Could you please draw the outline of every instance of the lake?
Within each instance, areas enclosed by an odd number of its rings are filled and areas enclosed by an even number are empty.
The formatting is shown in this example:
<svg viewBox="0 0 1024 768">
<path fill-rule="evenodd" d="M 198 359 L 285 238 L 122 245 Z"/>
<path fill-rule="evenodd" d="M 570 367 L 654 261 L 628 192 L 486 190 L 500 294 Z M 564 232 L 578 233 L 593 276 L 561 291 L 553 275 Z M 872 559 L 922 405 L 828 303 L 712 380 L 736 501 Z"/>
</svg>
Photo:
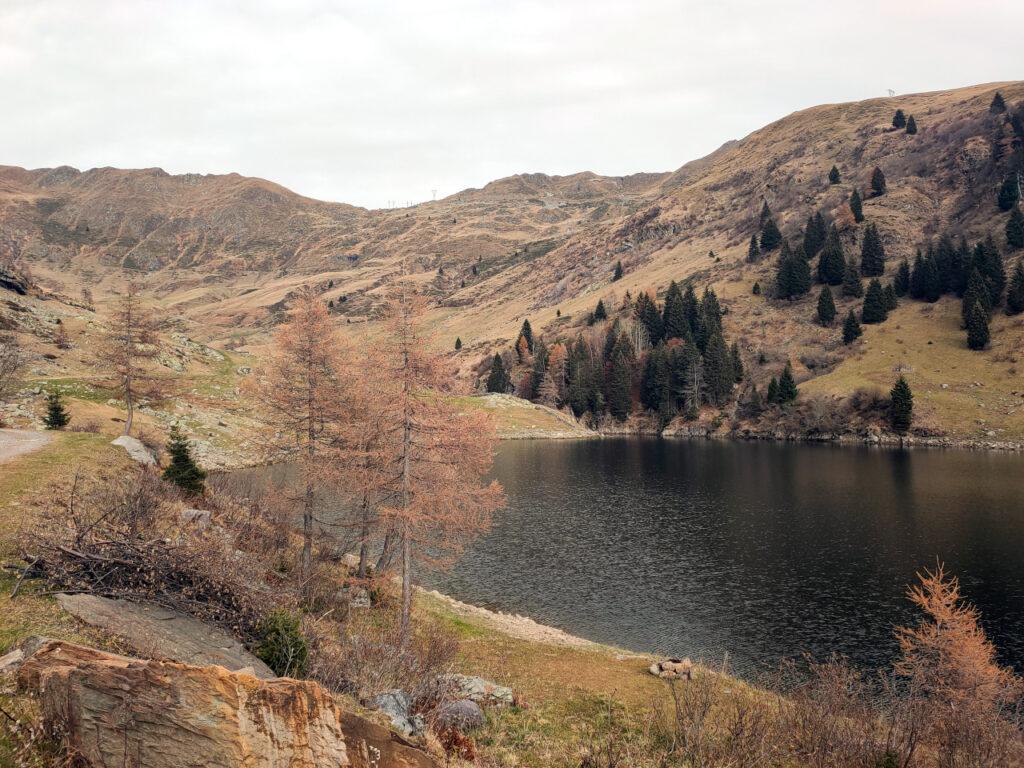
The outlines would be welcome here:
<svg viewBox="0 0 1024 768">
<path fill-rule="evenodd" d="M 1005 663 L 1024 666 L 1024 457 L 996 453 L 788 444 L 622 438 L 578 441 L 512 441 L 501 444 L 493 473 L 506 489 L 509 506 L 497 514 L 491 532 L 476 541 L 449 572 L 424 574 L 420 581 L 467 602 L 526 615 L 583 637 L 628 648 L 720 662 L 727 654 L 731 670 L 749 676 L 805 651 L 822 657 L 835 650 L 866 669 L 889 663 L 896 651 L 892 628 L 916 619 L 904 593 L 919 569 L 934 565 L 938 557 L 960 578 L 965 595 L 977 605 Z"/>
</svg>

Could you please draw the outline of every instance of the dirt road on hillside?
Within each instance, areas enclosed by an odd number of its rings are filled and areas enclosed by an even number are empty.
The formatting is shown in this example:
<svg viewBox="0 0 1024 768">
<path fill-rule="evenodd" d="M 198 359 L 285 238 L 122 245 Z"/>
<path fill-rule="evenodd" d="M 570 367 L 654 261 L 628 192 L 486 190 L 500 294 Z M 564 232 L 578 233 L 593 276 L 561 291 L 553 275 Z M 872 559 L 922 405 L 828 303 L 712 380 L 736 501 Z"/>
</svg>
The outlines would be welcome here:
<svg viewBox="0 0 1024 768">
<path fill-rule="evenodd" d="M 47 444 L 51 439 L 50 435 L 40 432 L 6 429 L 0 429 L 0 463 L 11 459 L 22 454 L 36 450 Z"/>
</svg>

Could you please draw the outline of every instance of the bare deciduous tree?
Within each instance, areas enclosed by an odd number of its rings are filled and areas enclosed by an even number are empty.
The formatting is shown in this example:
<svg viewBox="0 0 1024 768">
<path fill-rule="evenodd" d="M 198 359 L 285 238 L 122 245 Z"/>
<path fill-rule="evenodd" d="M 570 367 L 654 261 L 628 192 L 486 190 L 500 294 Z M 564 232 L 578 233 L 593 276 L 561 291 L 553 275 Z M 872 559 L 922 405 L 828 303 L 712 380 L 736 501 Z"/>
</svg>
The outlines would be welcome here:
<svg viewBox="0 0 1024 768">
<path fill-rule="evenodd" d="M 14 335 L 2 334 L 0 338 L 0 402 L 4 401 L 13 394 L 19 381 L 19 376 L 25 362 L 25 355 Z"/>
<path fill-rule="evenodd" d="M 291 459 L 297 463 L 302 486 L 303 546 L 301 557 L 301 570 L 304 582 L 311 573 L 317 487 L 336 484 L 341 420 L 348 413 L 346 375 L 348 349 L 334 327 L 326 307 L 311 289 L 300 290 L 288 318 L 275 335 L 273 353 L 269 363 L 254 379 L 255 394 L 265 409 L 264 419 L 271 432 L 267 437 L 267 447 L 276 459 Z"/>
<path fill-rule="evenodd" d="M 101 363 L 111 368 L 114 376 L 114 386 L 126 402 L 127 411 L 124 434 L 129 436 L 132 428 L 136 401 L 141 396 L 155 396 L 159 394 L 158 380 L 151 372 L 150 363 L 159 353 L 157 332 L 158 326 L 153 314 L 143 306 L 138 296 L 138 285 L 130 282 L 113 315 L 106 342 L 103 346 Z"/>
<path fill-rule="evenodd" d="M 490 417 L 483 412 L 461 413 L 444 395 L 453 382 L 442 358 L 431 351 L 431 344 L 423 329 L 424 299 L 412 291 L 405 281 L 400 281 L 389 303 L 389 338 L 385 341 L 386 377 L 393 388 L 391 431 L 394 448 L 391 481 L 394 499 L 381 507 L 381 517 L 388 521 L 401 545 L 402 597 L 401 636 L 408 641 L 411 612 L 413 557 L 437 560 L 459 549 L 467 538 L 488 528 L 491 513 L 503 504 L 503 491 L 497 483 L 483 484 L 482 479 L 492 464 L 495 432 Z"/>
</svg>

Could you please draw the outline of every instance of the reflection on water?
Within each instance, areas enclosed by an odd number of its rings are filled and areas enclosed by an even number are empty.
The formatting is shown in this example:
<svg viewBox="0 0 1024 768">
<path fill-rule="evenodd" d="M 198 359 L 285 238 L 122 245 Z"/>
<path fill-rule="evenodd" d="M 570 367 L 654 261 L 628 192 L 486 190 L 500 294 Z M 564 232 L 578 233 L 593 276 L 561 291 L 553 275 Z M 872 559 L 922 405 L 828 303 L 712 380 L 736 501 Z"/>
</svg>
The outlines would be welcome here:
<svg viewBox="0 0 1024 768">
<path fill-rule="evenodd" d="M 727 652 L 734 670 L 749 673 L 805 650 L 820 656 L 836 650 L 865 667 L 886 663 L 894 653 L 893 626 L 914 619 L 904 594 L 916 571 L 941 559 L 960 577 L 965 594 L 977 604 L 1005 662 L 1024 665 L 1024 485 L 1020 456 L 950 451 L 905 451 L 813 445 L 624 439 L 584 441 L 525 441 L 502 444 L 494 471 L 510 499 L 488 535 L 474 543 L 451 572 L 426 575 L 426 582 L 463 600 L 528 615 L 589 638 L 625 647 L 720 660 Z"/>
</svg>

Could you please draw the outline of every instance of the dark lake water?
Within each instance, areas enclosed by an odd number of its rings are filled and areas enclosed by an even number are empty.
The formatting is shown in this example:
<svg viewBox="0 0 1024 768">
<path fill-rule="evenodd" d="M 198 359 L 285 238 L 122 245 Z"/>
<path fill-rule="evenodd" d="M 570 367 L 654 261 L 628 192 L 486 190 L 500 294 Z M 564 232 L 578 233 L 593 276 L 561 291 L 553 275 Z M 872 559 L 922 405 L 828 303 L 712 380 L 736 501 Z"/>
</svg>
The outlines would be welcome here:
<svg viewBox="0 0 1024 768">
<path fill-rule="evenodd" d="M 515 441 L 502 443 L 494 470 L 508 493 L 508 507 L 497 514 L 493 529 L 471 546 L 451 571 L 424 576 L 425 582 L 464 601 L 526 615 L 584 637 L 628 648 L 720 661 L 727 655 L 731 669 L 749 675 L 806 651 L 819 656 L 838 651 L 865 668 L 888 663 L 896 651 L 892 628 L 916 617 L 904 594 L 916 571 L 940 560 L 961 579 L 964 594 L 979 607 L 1004 662 L 1024 668 L 1024 457 L 991 453 L 919 450 L 909 451 L 836 446 L 643 439 L 610 439 L 583 441 Z"/>
</svg>

